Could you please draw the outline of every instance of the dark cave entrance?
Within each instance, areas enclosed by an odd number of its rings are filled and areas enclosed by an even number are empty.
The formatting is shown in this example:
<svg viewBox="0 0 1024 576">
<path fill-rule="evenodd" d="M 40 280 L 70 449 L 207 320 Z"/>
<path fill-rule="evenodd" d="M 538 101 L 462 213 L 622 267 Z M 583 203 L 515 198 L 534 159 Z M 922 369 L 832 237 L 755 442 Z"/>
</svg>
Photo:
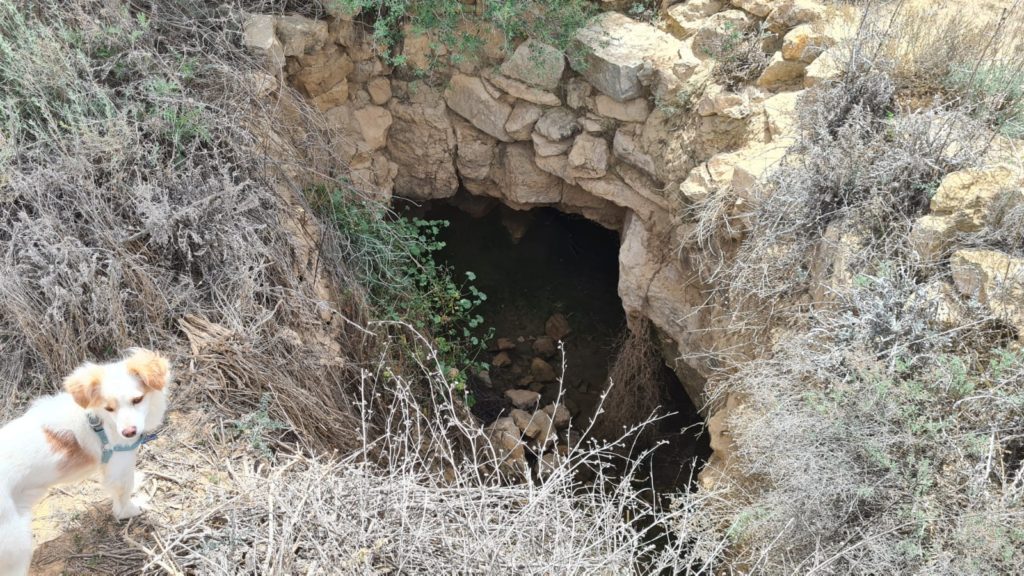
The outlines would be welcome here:
<svg viewBox="0 0 1024 576">
<path fill-rule="evenodd" d="M 592 420 L 626 329 L 626 319 L 618 292 L 618 268 L 619 234 L 583 218 L 546 207 L 521 212 L 487 199 L 472 198 L 468 201 L 433 202 L 415 209 L 419 216 L 450 222 L 440 237 L 446 244 L 440 255 L 459 278 L 469 271 L 475 275 L 474 285 L 489 297 L 477 310 L 495 333 L 482 360 L 492 364 L 486 377 L 471 377 L 470 385 L 475 397 L 474 414 L 488 424 L 513 409 L 504 392 L 509 389 L 529 389 L 541 394 L 541 407 L 557 400 L 560 393 L 578 429 Z M 688 485 L 711 452 L 701 418 L 674 372 L 662 363 L 656 375 L 662 413 L 673 413 L 660 420 L 648 440 L 662 445 L 652 455 L 653 481 L 661 487 L 680 487 Z M 539 358 L 561 375 L 564 361 L 563 385 L 539 377 L 533 363 Z M 550 349 L 552 327 L 557 337 L 560 316 L 568 325 L 569 334 L 563 338 L 564 354 Z M 617 409 L 605 403 L 605 412 Z"/>
</svg>

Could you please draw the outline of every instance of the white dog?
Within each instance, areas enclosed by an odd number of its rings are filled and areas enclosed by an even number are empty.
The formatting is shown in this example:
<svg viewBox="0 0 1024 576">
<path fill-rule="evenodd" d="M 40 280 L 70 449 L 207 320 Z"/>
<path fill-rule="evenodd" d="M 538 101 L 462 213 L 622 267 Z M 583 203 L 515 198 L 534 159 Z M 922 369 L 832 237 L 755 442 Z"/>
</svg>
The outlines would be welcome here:
<svg viewBox="0 0 1024 576">
<path fill-rule="evenodd" d="M 135 348 L 121 361 L 101 365 L 85 363 L 64 380 L 65 393 L 39 398 L 24 415 L 0 428 L 0 576 L 23 575 L 28 573 L 32 555 L 31 510 L 52 485 L 77 481 L 101 470 L 103 484 L 112 497 L 114 517 L 124 519 L 137 515 L 142 511 L 131 498 L 134 486 L 134 472 L 138 447 L 153 437 L 148 435 L 162 423 L 166 408 L 166 386 L 170 377 L 168 361 L 157 353 Z"/>
</svg>

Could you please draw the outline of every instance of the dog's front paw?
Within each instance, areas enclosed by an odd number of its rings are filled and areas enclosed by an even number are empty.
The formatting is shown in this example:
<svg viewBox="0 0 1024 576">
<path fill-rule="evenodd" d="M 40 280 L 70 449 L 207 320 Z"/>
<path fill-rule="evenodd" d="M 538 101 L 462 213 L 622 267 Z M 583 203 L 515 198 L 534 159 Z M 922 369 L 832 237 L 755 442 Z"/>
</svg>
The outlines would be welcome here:
<svg viewBox="0 0 1024 576">
<path fill-rule="evenodd" d="M 130 500 L 125 504 L 119 506 L 115 504 L 113 512 L 116 519 L 119 520 L 125 520 L 140 515 L 144 509 L 135 500 Z"/>
</svg>

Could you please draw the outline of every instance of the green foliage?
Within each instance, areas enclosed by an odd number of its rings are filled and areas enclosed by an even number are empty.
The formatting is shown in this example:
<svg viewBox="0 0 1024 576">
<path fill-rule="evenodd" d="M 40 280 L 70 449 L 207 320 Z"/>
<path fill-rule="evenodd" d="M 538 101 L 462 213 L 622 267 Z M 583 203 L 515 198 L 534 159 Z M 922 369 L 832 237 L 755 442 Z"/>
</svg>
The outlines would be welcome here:
<svg viewBox="0 0 1024 576">
<path fill-rule="evenodd" d="M 313 189 L 310 195 L 318 210 L 328 212 L 342 234 L 347 252 L 346 261 L 369 292 L 370 300 L 380 319 L 408 324 L 431 337 L 444 375 L 457 392 L 464 394 L 470 404 L 474 401 L 466 389 L 466 369 L 474 365 L 477 353 L 484 350 L 491 335 L 477 309 L 488 297 L 473 285 L 476 274 L 466 271 L 464 280 L 456 277 L 451 270 L 439 263 L 437 254 L 446 244 L 438 238 L 449 222 L 399 216 L 342 190 L 329 190 Z M 414 354 L 422 358 L 427 351 L 418 349 L 416 342 L 408 342 Z"/>
<path fill-rule="evenodd" d="M 264 394 L 261 398 L 257 410 L 245 415 L 239 420 L 233 423 L 236 432 L 247 440 L 253 449 L 268 459 L 272 457 L 272 452 L 267 442 L 267 437 L 269 433 L 288 429 L 287 424 L 274 419 L 269 414 L 269 404 L 270 398 L 268 394 Z"/>
<path fill-rule="evenodd" d="M 982 114 L 1006 136 L 1012 138 L 1024 138 L 1024 72 L 1019 64 L 1013 64 L 994 61 L 980 63 L 969 66 L 963 65 L 955 66 L 950 72 L 947 82 L 950 89 L 967 97 Z"/>
<path fill-rule="evenodd" d="M 334 5 L 350 13 L 368 14 L 372 19 L 373 37 L 392 65 L 407 65 L 405 58 L 397 51 L 403 37 L 407 33 L 428 35 L 433 45 L 443 46 L 450 52 L 453 63 L 477 53 L 484 42 L 475 32 L 471 22 L 478 19 L 493 25 L 504 37 L 507 45 L 518 39 L 529 37 L 552 45 L 571 56 L 576 47 L 573 42 L 576 33 L 596 11 L 594 4 L 585 0 L 493 0 L 485 3 L 483 13 L 478 15 L 475 6 L 467 5 L 459 0 L 333 0 Z"/>
</svg>

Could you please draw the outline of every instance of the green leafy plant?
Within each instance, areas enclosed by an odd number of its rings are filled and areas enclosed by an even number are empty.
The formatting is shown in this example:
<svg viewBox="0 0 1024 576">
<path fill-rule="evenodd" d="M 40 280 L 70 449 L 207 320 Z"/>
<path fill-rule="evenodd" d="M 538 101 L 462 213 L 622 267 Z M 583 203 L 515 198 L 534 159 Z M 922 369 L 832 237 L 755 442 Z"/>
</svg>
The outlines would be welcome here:
<svg viewBox="0 0 1024 576">
<path fill-rule="evenodd" d="M 346 259 L 368 288 L 370 300 L 380 319 L 408 325 L 432 338 L 441 368 L 450 385 L 472 405 L 473 399 L 466 388 L 466 370 L 476 364 L 475 358 L 492 336 L 477 308 L 487 300 L 487 295 L 474 286 L 475 273 L 467 271 L 461 279 L 440 262 L 438 254 L 446 245 L 439 237 L 449 222 L 400 216 L 346 191 L 317 188 L 309 193 L 317 209 L 328 213 L 340 230 L 348 253 Z M 430 352 L 420 348 L 414 340 L 406 340 L 411 352 L 418 357 L 424 357 Z"/>
<path fill-rule="evenodd" d="M 259 407 L 254 411 L 245 415 L 233 424 L 236 432 L 247 439 L 253 449 L 267 458 L 272 458 L 272 452 L 267 442 L 268 434 L 277 431 L 288 429 L 288 425 L 271 417 L 269 411 L 270 396 L 265 394 L 260 398 Z"/>
<path fill-rule="evenodd" d="M 361 14 L 371 22 L 373 38 L 390 64 L 400 66 L 408 64 L 404 55 L 399 53 L 398 48 L 407 33 L 429 36 L 432 49 L 444 45 L 454 63 L 478 52 L 484 43 L 472 23 L 477 20 L 492 25 L 503 35 L 507 46 L 519 39 L 529 37 L 552 45 L 569 55 L 580 49 L 573 42 L 576 32 L 597 12 L 594 4 L 585 0 L 498 0 L 485 3 L 481 14 L 477 12 L 476 6 L 467 5 L 459 0 L 333 0 L 334 6 L 347 12 Z"/>
</svg>

